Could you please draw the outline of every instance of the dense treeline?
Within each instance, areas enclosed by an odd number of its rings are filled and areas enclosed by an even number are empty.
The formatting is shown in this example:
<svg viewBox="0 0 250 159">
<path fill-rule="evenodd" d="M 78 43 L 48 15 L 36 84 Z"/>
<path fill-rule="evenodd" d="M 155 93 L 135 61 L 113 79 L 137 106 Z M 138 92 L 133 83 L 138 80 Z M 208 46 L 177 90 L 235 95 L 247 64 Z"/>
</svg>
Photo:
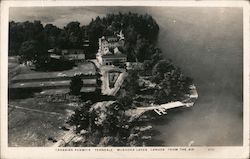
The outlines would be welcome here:
<svg viewBox="0 0 250 159">
<path fill-rule="evenodd" d="M 190 85 L 193 84 L 193 80 L 189 77 L 184 76 L 180 69 L 180 68 L 177 67 L 173 65 L 173 63 L 169 60 L 161 60 L 155 65 L 154 66 L 152 70 L 152 76 L 150 80 L 155 83 L 157 84 L 157 88 L 155 90 L 153 95 L 155 104 L 162 104 L 173 101 L 181 101 L 186 98 L 185 95 L 190 93 Z"/>
<path fill-rule="evenodd" d="M 78 49 L 83 47 L 83 42 L 84 38 L 83 36 L 85 32 L 85 26 L 80 27 L 80 22 L 71 22 L 66 25 L 63 29 L 57 27 L 52 24 L 47 24 L 43 26 L 40 21 L 28 22 L 30 21 L 22 22 L 17 22 L 11 21 L 9 24 L 9 55 L 20 55 L 28 58 L 24 60 L 33 60 L 29 57 L 33 55 L 38 56 L 47 56 L 47 50 L 52 48 L 61 49 L 73 48 Z"/>
<path fill-rule="evenodd" d="M 26 55 L 27 53 L 27 60 L 30 60 L 32 56 L 42 55 L 46 53 L 48 51 L 46 51 L 48 43 L 45 36 L 44 32 L 44 28 L 40 21 L 28 22 L 28 21 L 21 23 L 16 23 L 12 21 L 9 24 L 9 55 Z"/>
<path fill-rule="evenodd" d="M 151 16 L 146 14 L 144 15 L 140 15 L 136 13 L 132 13 L 128 13 L 110 14 L 102 18 L 98 17 L 94 20 L 92 20 L 88 26 L 88 30 L 91 44 L 92 44 L 92 51 L 96 51 L 98 47 L 98 37 L 105 35 L 113 35 L 114 33 L 118 33 L 122 30 L 125 37 L 125 44 L 123 52 L 128 55 L 128 61 L 135 61 L 137 60 L 141 62 L 146 59 L 150 59 L 153 53 L 154 45 L 156 41 L 158 35 L 159 27 L 155 20 Z"/>
<path fill-rule="evenodd" d="M 53 48 L 60 50 L 61 49 L 82 49 L 84 40 L 89 38 L 90 46 L 86 52 L 86 56 L 89 58 L 94 58 L 98 48 L 98 39 L 104 35 L 113 35 L 120 32 L 122 30 L 125 36 L 125 44 L 124 48 L 121 48 L 124 53 L 128 55 L 128 61 L 143 61 L 146 59 L 151 59 L 151 56 L 154 52 L 154 44 L 157 38 L 159 27 L 153 18 L 148 15 L 141 15 L 134 13 L 120 13 L 118 14 L 109 14 L 103 18 L 97 17 L 91 21 L 87 26 L 80 26 L 80 23 L 76 21 L 69 23 L 62 29 L 52 24 L 47 24 L 43 26 L 40 21 L 28 22 L 30 21 L 22 22 L 17 22 L 11 21 L 9 24 L 9 55 L 19 55 L 25 59 L 23 60 L 39 60 L 40 57 L 48 55 L 47 50 Z"/>
</svg>

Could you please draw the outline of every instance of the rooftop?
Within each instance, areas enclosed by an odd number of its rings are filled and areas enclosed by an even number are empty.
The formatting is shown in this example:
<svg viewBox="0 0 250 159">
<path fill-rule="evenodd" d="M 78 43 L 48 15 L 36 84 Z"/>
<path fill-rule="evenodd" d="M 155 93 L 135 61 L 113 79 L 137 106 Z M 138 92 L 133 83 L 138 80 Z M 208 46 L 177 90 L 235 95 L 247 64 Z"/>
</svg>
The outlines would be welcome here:
<svg viewBox="0 0 250 159">
<path fill-rule="evenodd" d="M 109 58 L 122 57 L 127 57 L 127 55 L 123 54 L 106 54 L 101 56 L 103 57 L 101 58 Z"/>
</svg>

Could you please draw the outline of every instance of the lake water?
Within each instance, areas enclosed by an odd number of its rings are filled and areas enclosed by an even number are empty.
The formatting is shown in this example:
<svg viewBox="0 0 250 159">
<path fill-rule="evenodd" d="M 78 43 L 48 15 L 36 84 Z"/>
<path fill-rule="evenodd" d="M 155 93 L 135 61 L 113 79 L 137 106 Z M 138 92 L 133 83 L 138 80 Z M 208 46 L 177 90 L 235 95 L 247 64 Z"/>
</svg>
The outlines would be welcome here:
<svg viewBox="0 0 250 159">
<path fill-rule="evenodd" d="M 190 141 L 194 141 L 194 145 L 207 145 L 211 146 L 234 145 L 242 145 L 243 132 L 242 103 L 242 76 L 243 62 L 242 25 L 242 10 L 238 9 L 212 8 L 203 9 L 195 8 L 190 9 L 184 8 L 170 8 L 166 9 L 162 8 L 157 10 L 150 9 L 152 15 L 160 26 L 159 42 L 159 46 L 163 51 L 166 57 L 172 59 L 175 64 L 180 67 L 185 74 L 193 78 L 198 90 L 199 97 L 193 108 L 189 111 L 181 113 L 177 113 L 169 118 L 167 117 L 159 124 L 155 123 L 154 126 L 160 133 L 156 138 L 164 141 L 163 144 L 173 146 L 187 146 Z"/>
</svg>

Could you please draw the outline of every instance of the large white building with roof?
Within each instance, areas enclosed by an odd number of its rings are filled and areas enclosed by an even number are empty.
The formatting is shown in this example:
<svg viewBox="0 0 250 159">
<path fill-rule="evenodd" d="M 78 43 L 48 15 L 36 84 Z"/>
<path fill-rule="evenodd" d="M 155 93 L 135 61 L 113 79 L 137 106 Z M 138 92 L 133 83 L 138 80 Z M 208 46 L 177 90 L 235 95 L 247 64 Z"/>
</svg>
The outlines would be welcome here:
<svg viewBox="0 0 250 159">
<path fill-rule="evenodd" d="M 120 51 L 119 48 L 124 46 L 124 36 L 121 31 L 119 35 L 113 36 L 104 37 L 99 38 L 99 49 L 97 54 L 96 55 L 97 62 L 101 65 L 116 65 L 123 66 L 126 64 L 127 60 L 127 56 Z"/>
</svg>

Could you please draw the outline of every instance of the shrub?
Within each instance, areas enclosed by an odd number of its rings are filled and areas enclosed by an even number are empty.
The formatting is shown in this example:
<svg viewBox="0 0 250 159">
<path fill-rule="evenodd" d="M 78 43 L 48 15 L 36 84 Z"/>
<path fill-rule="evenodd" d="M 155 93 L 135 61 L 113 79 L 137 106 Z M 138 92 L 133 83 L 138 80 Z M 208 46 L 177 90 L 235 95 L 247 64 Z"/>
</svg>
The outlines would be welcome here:
<svg viewBox="0 0 250 159">
<path fill-rule="evenodd" d="M 76 76 L 72 77 L 70 84 L 70 94 L 75 95 L 80 95 L 81 88 L 83 87 L 83 83 L 81 75 L 74 75 Z"/>
</svg>

